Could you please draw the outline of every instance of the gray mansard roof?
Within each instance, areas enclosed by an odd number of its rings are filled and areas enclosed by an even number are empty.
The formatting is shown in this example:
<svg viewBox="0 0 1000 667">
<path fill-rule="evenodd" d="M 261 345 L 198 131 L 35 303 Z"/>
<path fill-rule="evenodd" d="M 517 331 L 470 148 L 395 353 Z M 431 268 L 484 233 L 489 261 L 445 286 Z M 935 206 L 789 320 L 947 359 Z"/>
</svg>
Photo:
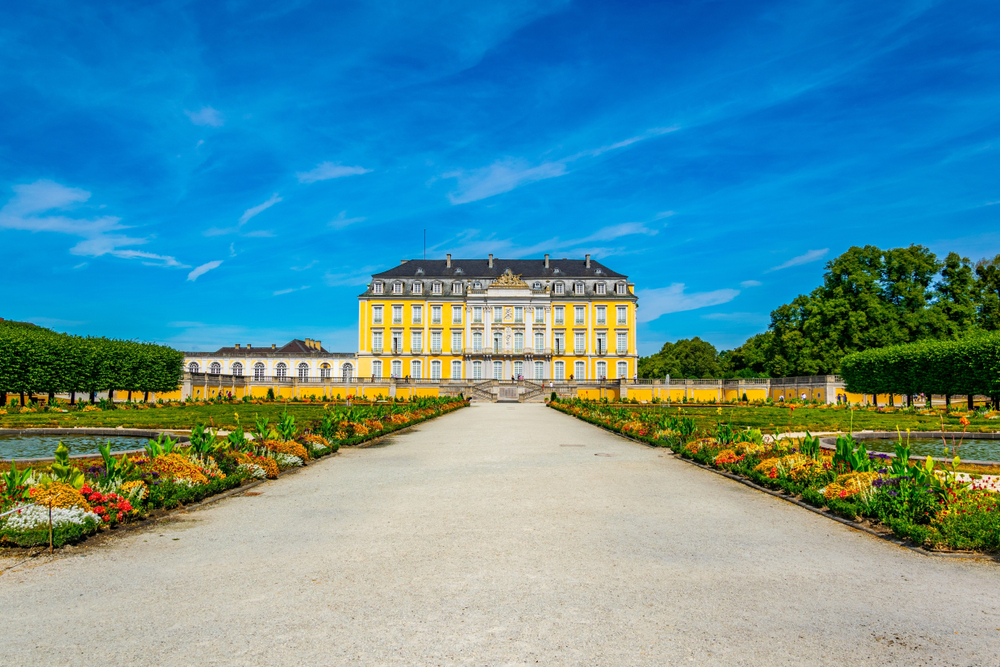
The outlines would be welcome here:
<svg viewBox="0 0 1000 667">
<path fill-rule="evenodd" d="M 431 277 L 496 278 L 503 274 L 507 269 L 524 280 L 531 278 L 628 278 L 624 275 L 616 272 L 592 259 L 588 268 L 584 259 L 549 259 L 549 268 L 545 268 L 545 259 L 493 259 L 493 268 L 489 268 L 489 259 L 461 259 L 451 260 L 451 267 L 447 267 L 447 260 L 441 259 L 430 260 L 413 259 L 380 273 L 373 274 L 373 278 Z"/>
</svg>

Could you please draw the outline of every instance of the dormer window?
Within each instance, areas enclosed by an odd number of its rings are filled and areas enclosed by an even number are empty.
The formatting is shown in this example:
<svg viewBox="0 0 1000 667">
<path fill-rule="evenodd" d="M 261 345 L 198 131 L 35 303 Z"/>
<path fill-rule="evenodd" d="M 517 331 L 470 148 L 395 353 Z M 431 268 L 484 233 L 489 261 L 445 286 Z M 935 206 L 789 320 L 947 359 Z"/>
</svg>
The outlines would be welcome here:
<svg viewBox="0 0 1000 667">
<path fill-rule="evenodd" d="M 461 283 L 456 281 L 452 283 L 452 287 L 451 288 L 452 294 L 460 294 L 461 292 Z"/>
<path fill-rule="evenodd" d="M 541 282 L 539 281 L 535 281 L 533 284 L 533 289 L 542 289 Z"/>
<path fill-rule="evenodd" d="M 596 294 L 601 295 L 606 294 L 606 287 L 605 283 L 597 283 L 595 286 L 595 290 Z"/>
<path fill-rule="evenodd" d="M 574 293 L 578 295 L 582 295 L 584 292 L 584 283 L 580 282 L 576 282 L 574 285 Z"/>
<path fill-rule="evenodd" d="M 372 290 L 374 294 L 383 294 L 383 282 L 375 282 L 372 286 Z"/>
<path fill-rule="evenodd" d="M 412 288 L 412 293 L 415 294 L 422 294 L 423 283 L 419 282 L 414 282 Z"/>
<path fill-rule="evenodd" d="M 474 285 L 474 289 L 478 289 L 476 290 L 482 289 L 482 285 L 481 281 L 475 281 Z"/>
<path fill-rule="evenodd" d="M 464 273 L 463 269 L 459 267 L 454 270 L 454 274 L 457 275 L 463 275 Z"/>
<path fill-rule="evenodd" d="M 603 269 L 599 268 L 598 268 L 596 269 L 595 270 L 595 275 L 604 275 L 604 273 Z"/>
<path fill-rule="evenodd" d="M 442 284 L 439 282 L 435 282 L 432 286 L 432 293 L 435 295 L 440 295 L 442 292 Z"/>
<path fill-rule="evenodd" d="M 393 282 L 392 291 L 393 294 L 403 294 L 403 286 L 402 282 Z"/>
<path fill-rule="evenodd" d="M 419 266 L 416 270 L 415 275 L 416 275 L 420 276 L 425 274 L 425 272 L 423 268 Z"/>
<path fill-rule="evenodd" d="M 626 294 L 626 284 L 624 283 L 617 283 L 616 286 L 616 294 L 622 295 Z"/>
<path fill-rule="evenodd" d="M 558 295 L 560 295 L 564 294 L 564 292 L 565 288 L 563 283 L 559 282 L 557 282 L 554 286 L 554 293 Z"/>
</svg>

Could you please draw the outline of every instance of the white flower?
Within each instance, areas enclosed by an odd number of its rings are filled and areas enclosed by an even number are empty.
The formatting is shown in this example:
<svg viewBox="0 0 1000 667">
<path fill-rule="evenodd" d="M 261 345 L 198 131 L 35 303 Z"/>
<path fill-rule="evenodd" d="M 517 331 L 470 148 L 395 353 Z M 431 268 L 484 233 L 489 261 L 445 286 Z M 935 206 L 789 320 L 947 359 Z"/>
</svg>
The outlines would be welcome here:
<svg viewBox="0 0 1000 667">
<path fill-rule="evenodd" d="M 262 479 L 266 476 L 266 472 L 263 467 L 255 464 L 247 463 L 242 463 L 237 467 L 240 471 L 252 478 Z"/>
<path fill-rule="evenodd" d="M 40 505 L 33 504 L 23 507 L 19 512 L 6 516 L 6 528 L 21 531 L 26 531 L 48 526 L 49 516 L 49 508 Z M 99 516 L 92 512 L 88 512 L 81 508 L 52 508 L 52 527 L 56 528 L 70 524 L 85 525 L 89 520 L 98 524 L 102 521 Z"/>
<path fill-rule="evenodd" d="M 279 466 L 286 467 L 300 466 L 304 463 L 302 459 L 293 455 L 282 453 L 275 453 L 274 458 Z"/>
</svg>

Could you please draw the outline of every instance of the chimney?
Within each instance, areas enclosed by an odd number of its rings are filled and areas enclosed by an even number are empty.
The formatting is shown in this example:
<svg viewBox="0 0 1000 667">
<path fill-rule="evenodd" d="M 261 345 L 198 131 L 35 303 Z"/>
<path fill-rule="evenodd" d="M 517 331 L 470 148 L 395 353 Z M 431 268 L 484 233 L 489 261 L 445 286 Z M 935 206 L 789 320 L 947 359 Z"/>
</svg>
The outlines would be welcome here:
<svg viewBox="0 0 1000 667">
<path fill-rule="evenodd" d="M 320 340 L 314 340 L 313 342 L 314 348 L 318 351 L 320 351 L 322 347 L 321 342 Z"/>
<path fill-rule="evenodd" d="M 550 255 L 545 253 L 544 258 L 544 266 L 546 269 L 550 268 L 550 264 L 549 261 Z"/>
<path fill-rule="evenodd" d="M 273 344 L 272 342 L 271 348 L 272 350 L 276 349 L 276 344 Z"/>
<path fill-rule="evenodd" d="M 488 264 L 489 268 L 493 268 L 493 254 L 489 254 Z"/>
<path fill-rule="evenodd" d="M 252 347 L 252 345 L 248 343 L 249 344 L 246 344 L 247 349 L 251 349 Z"/>
<path fill-rule="evenodd" d="M 409 261 L 405 259 L 402 259 L 400 263 L 401 263 L 401 266 Z"/>
<path fill-rule="evenodd" d="M 446 268 L 451 268 L 451 254 L 449 253 L 450 254 L 446 254 Z"/>
<path fill-rule="evenodd" d="M 235 349 L 239 350 L 241 345 L 238 343 L 235 344 Z"/>
<path fill-rule="evenodd" d="M 591 268 L 591 263 L 590 259 L 591 257 L 590 253 L 585 255 L 585 260 L 586 268 L 589 269 Z"/>
</svg>

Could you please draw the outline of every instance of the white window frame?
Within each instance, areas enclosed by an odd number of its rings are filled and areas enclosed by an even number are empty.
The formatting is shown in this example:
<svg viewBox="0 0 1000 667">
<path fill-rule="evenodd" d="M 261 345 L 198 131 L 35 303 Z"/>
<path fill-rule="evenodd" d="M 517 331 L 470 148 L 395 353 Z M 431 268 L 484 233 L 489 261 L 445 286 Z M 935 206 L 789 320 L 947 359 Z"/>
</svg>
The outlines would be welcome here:
<svg viewBox="0 0 1000 667">
<path fill-rule="evenodd" d="M 200 365 L 196 362 L 193 361 L 188 364 L 187 368 L 188 372 L 195 373 L 200 372 Z"/>
<path fill-rule="evenodd" d="M 626 325 L 628 322 L 628 306 L 616 306 L 616 325 Z"/>
<path fill-rule="evenodd" d="M 584 354 L 586 350 L 586 336 L 585 332 L 577 331 L 574 334 L 574 354 Z"/>
<path fill-rule="evenodd" d="M 325 379 L 326 378 L 330 378 L 332 373 L 332 369 L 331 365 L 327 363 L 323 363 L 320 367 L 320 377 Z"/>
<path fill-rule="evenodd" d="M 606 283 L 600 282 L 595 284 L 595 293 L 599 295 L 606 295 Z"/>
<path fill-rule="evenodd" d="M 598 361 L 596 365 L 597 372 L 596 379 L 602 380 L 607 378 L 607 363 L 603 361 Z"/>
<path fill-rule="evenodd" d="M 478 331 L 473 333 L 473 347 L 475 351 L 480 352 L 483 350 L 483 333 Z"/>
<path fill-rule="evenodd" d="M 514 306 L 514 323 L 524 323 L 524 308 L 521 306 Z"/>
<path fill-rule="evenodd" d="M 437 360 L 432 360 L 430 366 L 430 379 L 440 380 L 442 377 L 442 365 L 441 361 Z"/>
<path fill-rule="evenodd" d="M 607 334 L 604 332 L 597 332 L 595 338 L 595 353 L 609 353 L 607 338 Z"/>
<path fill-rule="evenodd" d="M 437 295 L 442 295 L 442 282 L 434 282 L 432 285 L 432 294 Z"/>
<path fill-rule="evenodd" d="M 563 295 L 565 292 L 565 287 L 564 283 L 560 282 L 556 282 L 554 285 L 554 293 L 557 295 Z"/>
<path fill-rule="evenodd" d="M 586 380 L 586 363 L 582 361 L 576 361 L 574 364 L 574 380 Z"/>
<path fill-rule="evenodd" d="M 253 377 L 255 381 L 263 381 L 266 376 L 266 368 L 265 364 L 261 362 L 256 362 L 253 367 Z"/>
<path fill-rule="evenodd" d="M 554 368 L 553 379 L 561 380 L 565 380 L 565 363 L 561 361 L 555 361 L 554 364 Z"/>
<path fill-rule="evenodd" d="M 524 362 L 520 360 L 515 360 L 512 365 L 512 373 L 516 379 L 524 378 Z"/>
<path fill-rule="evenodd" d="M 411 306 L 411 323 L 415 325 L 419 324 L 423 324 L 423 306 L 415 304 Z"/>
<path fill-rule="evenodd" d="M 627 288 L 625 282 L 618 282 L 615 289 L 617 295 L 625 295 L 627 292 Z"/>
<path fill-rule="evenodd" d="M 402 378 L 402 361 L 397 359 L 398 360 L 392 360 L 390 367 L 390 370 L 393 377 L 398 378 Z"/>
<path fill-rule="evenodd" d="M 430 350 L 432 354 L 441 354 L 443 350 L 442 345 L 442 331 L 432 331 L 431 333 Z"/>
<path fill-rule="evenodd" d="M 373 283 L 372 290 L 374 294 L 383 294 L 384 289 L 382 281 L 378 281 Z"/>
<path fill-rule="evenodd" d="M 533 362 L 534 370 L 534 380 L 544 380 L 544 362 L 540 361 Z"/>
<path fill-rule="evenodd" d="M 607 325 L 607 310 L 606 306 L 596 306 L 596 325 Z"/>
<path fill-rule="evenodd" d="M 473 306 L 473 323 L 478 324 L 483 324 L 483 307 L 479 306 Z"/>
<path fill-rule="evenodd" d="M 209 374 L 217 374 L 215 375 L 221 374 L 222 367 L 220 362 L 212 362 L 209 367 Z"/>
<path fill-rule="evenodd" d="M 403 324 L 403 305 L 392 305 L 392 325 L 399 325 Z"/>
<path fill-rule="evenodd" d="M 442 312 L 443 308 L 439 305 L 431 305 L 431 325 L 442 325 Z"/>
<path fill-rule="evenodd" d="M 231 369 L 231 373 L 233 376 L 242 377 L 244 368 L 242 362 L 233 362 Z"/>
<path fill-rule="evenodd" d="M 383 331 L 373 331 L 372 334 L 372 351 L 375 353 L 382 353 L 384 345 L 383 340 Z"/>
<path fill-rule="evenodd" d="M 464 307 L 460 305 L 453 305 L 451 309 L 452 311 L 452 324 L 462 324 L 463 320 L 463 313 Z"/>
<path fill-rule="evenodd" d="M 372 374 L 373 378 L 378 379 L 382 377 L 382 372 L 383 362 L 380 360 L 372 360 Z"/>
<path fill-rule="evenodd" d="M 534 332 L 534 351 L 536 354 L 540 354 L 544 348 L 545 345 L 544 334 L 543 332 Z"/>
<path fill-rule="evenodd" d="M 403 294 L 403 283 L 399 281 L 393 282 L 392 294 Z"/>
<path fill-rule="evenodd" d="M 504 375 L 504 362 L 495 360 L 492 364 L 492 379 L 502 380 Z"/>
<path fill-rule="evenodd" d="M 483 362 L 478 360 L 472 362 L 472 379 L 480 380 L 483 379 Z"/>
<path fill-rule="evenodd" d="M 575 282 L 573 290 L 575 295 L 580 295 L 584 294 L 585 288 L 583 282 Z"/>
<path fill-rule="evenodd" d="M 460 354 L 462 352 L 463 340 L 463 332 L 460 330 L 453 330 L 451 333 L 451 351 L 454 355 L 456 353 Z"/>
<path fill-rule="evenodd" d="M 533 323 L 543 324 L 545 320 L 545 312 L 543 307 L 535 307 L 533 315 Z"/>
<path fill-rule="evenodd" d="M 554 353 L 561 354 L 565 353 L 566 349 L 565 340 L 565 336 L 563 332 L 558 332 L 554 334 Z"/>
<path fill-rule="evenodd" d="M 383 305 L 375 305 L 372 309 L 372 324 L 379 325 L 383 324 Z"/>
<path fill-rule="evenodd" d="M 554 309 L 554 325 L 560 326 L 565 324 L 565 308 L 562 306 L 556 306 Z"/>
<path fill-rule="evenodd" d="M 283 379 L 287 377 L 287 365 L 283 362 L 278 362 L 275 367 L 275 378 Z"/>
<path fill-rule="evenodd" d="M 423 282 L 415 281 L 412 285 L 412 293 L 418 295 L 423 294 Z"/>
<path fill-rule="evenodd" d="M 411 332 L 410 351 L 414 353 L 421 353 L 423 350 L 423 330 L 412 330 Z"/>
<path fill-rule="evenodd" d="M 618 379 L 628 379 L 628 366 L 627 362 L 623 361 L 619 361 L 616 365 L 616 370 Z"/>
<path fill-rule="evenodd" d="M 617 332 L 616 337 L 616 353 L 624 353 L 628 351 L 627 332 Z"/>
<path fill-rule="evenodd" d="M 302 362 L 297 365 L 297 377 L 300 381 L 303 380 L 308 380 L 310 374 L 309 371 L 310 371 L 309 364 L 304 362 Z"/>
<path fill-rule="evenodd" d="M 586 324 L 586 306 L 574 306 L 574 325 L 580 326 Z"/>
<path fill-rule="evenodd" d="M 462 379 L 463 375 L 462 366 L 462 361 L 458 360 L 453 360 L 451 363 L 451 370 L 450 379 Z"/>
<path fill-rule="evenodd" d="M 461 292 L 461 283 L 456 281 L 452 283 L 452 287 L 451 288 L 452 294 L 460 294 Z"/>
</svg>

